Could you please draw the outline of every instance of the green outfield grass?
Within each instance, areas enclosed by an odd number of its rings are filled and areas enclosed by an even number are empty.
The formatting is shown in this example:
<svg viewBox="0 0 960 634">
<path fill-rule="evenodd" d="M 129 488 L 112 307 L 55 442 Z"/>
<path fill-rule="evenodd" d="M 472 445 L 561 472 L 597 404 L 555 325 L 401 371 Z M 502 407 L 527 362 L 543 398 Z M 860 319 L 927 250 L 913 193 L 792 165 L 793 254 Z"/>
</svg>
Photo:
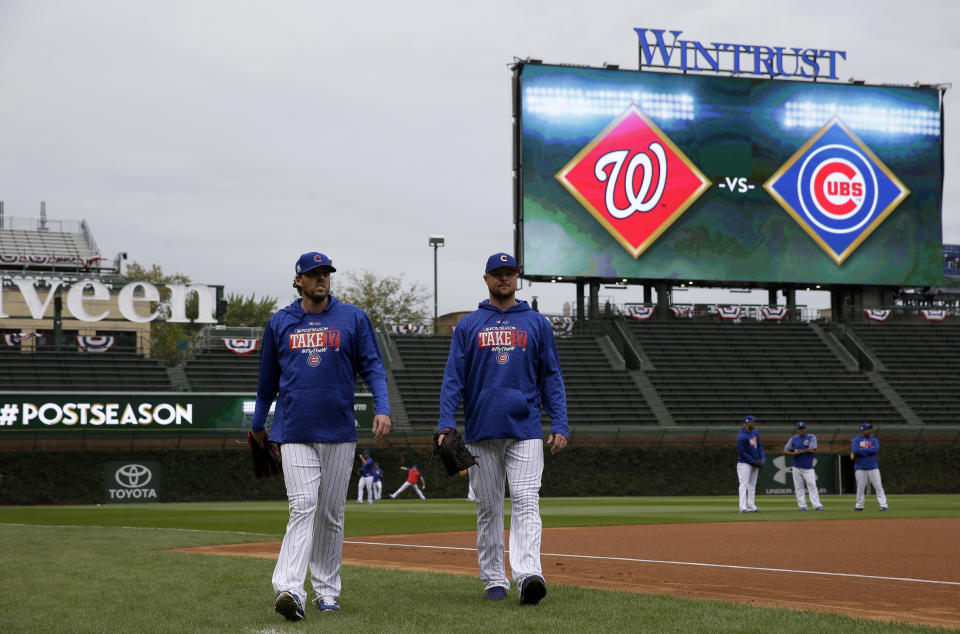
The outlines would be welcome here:
<svg viewBox="0 0 960 634">
<path fill-rule="evenodd" d="M 274 561 L 169 552 L 173 548 L 280 539 L 286 519 L 285 502 L 0 508 L 0 574 L 5 582 L 0 597 L 0 629 L 4 632 L 188 632 L 355 631 L 386 632 L 494 631 L 611 632 L 760 632 L 785 631 L 880 632 L 933 632 L 937 629 L 857 620 L 831 615 L 551 585 L 547 599 L 537 608 L 520 608 L 514 600 L 485 604 L 477 578 L 344 567 L 343 610 L 335 614 L 309 613 L 306 623 L 288 624 L 273 612 L 270 582 Z M 960 496 L 890 496 L 890 512 L 880 514 L 870 499 L 865 513 L 852 514 L 852 497 L 826 496 L 824 513 L 797 512 L 792 497 L 761 497 L 762 514 L 738 515 L 734 497 L 543 499 L 544 526 L 733 521 L 880 519 L 903 517 L 960 517 Z M 368 505 L 347 504 L 348 536 L 474 529 L 474 505 L 462 500 L 401 500 Z M 441 619 L 440 613 L 448 613 L 462 628 Z"/>
</svg>

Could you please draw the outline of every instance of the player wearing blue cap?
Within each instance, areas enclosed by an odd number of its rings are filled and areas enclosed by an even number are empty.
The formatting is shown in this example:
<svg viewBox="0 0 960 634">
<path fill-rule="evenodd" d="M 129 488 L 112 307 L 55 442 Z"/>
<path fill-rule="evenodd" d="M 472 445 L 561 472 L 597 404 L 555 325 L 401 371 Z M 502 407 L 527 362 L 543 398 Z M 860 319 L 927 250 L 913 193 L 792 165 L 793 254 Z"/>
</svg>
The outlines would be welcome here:
<svg viewBox="0 0 960 634">
<path fill-rule="evenodd" d="M 339 302 L 330 292 L 330 274 L 336 271 L 328 257 L 320 252 L 305 253 L 296 261 L 294 285 L 301 297 L 272 316 L 264 330 L 256 403 L 252 424 L 253 436 L 262 446 L 267 439 L 280 444 L 284 481 L 289 502 L 289 519 L 272 580 L 276 611 L 291 621 L 304 620 L 305 584 L 308 568 L 317 606 L 321 611 L 339 610 L 345 502 L 357 436 L 353 412 L 356 375 L 361 374 L 374 395 L 375 413 L 372 432 L 378 441 L 389 433 L 391 426 L 385 372 L 371 320 L 361 309 Z M 264 425 L 273 399 L 277 399 L 273 425 L 268 435 Z"/>
<path fill-rule="evenodd" d="M 565 448 L 569 432 L 564 385 L 551 324 L 525 302 L 515 298 L 519 270 L 516 260 L 507 253 L 496 253 L 488 258 L 483 278 L 490 296 L 477 309 L 459 321 L 454 332 L 441 390 L 438 430 L 441 443 L 444 432 L 455 429 L 457 408 L 463 401 L 465 418 L 464 440 L 478 463 L 469 469 L 470 482 L 477 499 L 477 536 L 480 577 L 489 600 L 504 599 L 510 586 L 504 567 L 504 523 L 503 508 L 505 481 L 509 484 L 512 506 L 509 550 L 510 566 L 523 605 L 536 605 L 547 592 L 540 560 L 542 525 L 538 501 L 544 463 L 544 445 L 540 411 L 541 403 L 552 419 L 547 443 L 553 455 Z"/>
<path fill-rule="evenodd" d="M 362 504 L 365 490 L 367 493 L 367 503 L 372 504 L 374 497 L 374 462 L 370 455 L 370 450 L 364 450 L 358 457 L 361 462 L 360 476 L 358 480 L 358 491 L 356 503 Z"/>
<path fill-rule="evenodd" d="M 744 417 L 744 424 L 738 434 L 737 441 L 737 472 L 739 483 L 739 513 L 760 512 L 755 503 L 755 494 L 759 471 L 765 460 L 765 454 L 758 434 L 755 430 L 757 419 L 751 415 Z"/>
<path fill-rule="evenodd" d="M 882 485 L 878 463 L 879 441 L 872 436 L 872 423 L 863 423 L 860 427 L 861 433 L 852 439 L 850 456 L 854 461 L 854 471 L 856 483 L 856 499 L 854 511 L 864 511 L 866 486 L 868 481 L 875 490 L 877 501 L 880 507 L 880 511 L 887 511 L 887 502 Z"/>
<path fill-rule="evenodd" d="M 797 433 L 788 440 L 784 448 L 784 453 L 793 457 L 792 471 L 794 488 L 799 510 L 807 511 L 806 498 L 808 494 L 811 504 L 818 512 L 823 510 L 819 497 L 814 466 L 817 443 L 816 436 L 807 432 L 807 425 L 803 420 L 796 424 Z"/>
</svg>

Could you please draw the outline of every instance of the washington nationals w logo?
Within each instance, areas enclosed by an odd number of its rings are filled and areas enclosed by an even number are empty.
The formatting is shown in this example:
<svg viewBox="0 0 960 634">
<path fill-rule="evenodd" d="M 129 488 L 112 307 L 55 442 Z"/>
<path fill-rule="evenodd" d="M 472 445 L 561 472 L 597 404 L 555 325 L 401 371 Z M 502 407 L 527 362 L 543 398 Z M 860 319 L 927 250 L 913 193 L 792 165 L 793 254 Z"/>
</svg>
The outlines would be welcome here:
<svg viewBox="0 0 960 634">
<path fill-rule="evenodd" d="M 644 153 L 636 153 L 630 161 L 623 181 L 624 193 L 629 203 L 625 208 L 618 207 L 615 200 L 615 189 L 621 182 L 619 178 L 622 166 L 629 154 L 629 150 L 616 150 L 603 155 L 596 163 L 594 172 L 600 182 L 607 181 L 605 196 L 606 211 L 615 219 L 625 219 L 635 212 L 646 213 L 655 208 L 662 196 L 667 178 L 666 156 L 662 144 L 653 141 L 648 148 L 656 156 L 658 180 L 656 188 L 652 196 L 647 200 L 648 192 L 652 181 L 653 167 L 650 157 Z M 642 178 L 638 191 L 634 192 L 635 175 L 637 167 L 642 167 Z M 608 178 L 606 169 L 608 165 L 614 165 Z"/>
<path fill-rule="evenodd" d="M 658 126 L 639 110 L 636 105 L 631 105 L 605 128 L 556 174 L 557 179 L 610 234 L 619 243 L 636 258 L 657 240 L 683 212 L 699 198 L 711 183 Z"/>
</svg>

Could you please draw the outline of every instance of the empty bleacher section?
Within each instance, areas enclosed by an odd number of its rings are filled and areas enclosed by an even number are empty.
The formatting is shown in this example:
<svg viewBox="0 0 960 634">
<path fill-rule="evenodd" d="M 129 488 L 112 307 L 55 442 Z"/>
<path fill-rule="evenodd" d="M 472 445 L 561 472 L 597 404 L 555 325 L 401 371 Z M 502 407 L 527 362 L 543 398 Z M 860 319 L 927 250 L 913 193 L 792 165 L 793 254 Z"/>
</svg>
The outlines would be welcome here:
<svg viewBox="0 0 960 634">
<path fill-rule="evenodd" d="M 573 424 L 654 424 L 655 420 L 628 371 L 615 369 L 604 353 L 596 337 L 575 337 L 556 340 L 566 387 L 569 420 Z M 447 336 L 401 336 L 394 338 L 401 360 L 402 368 L 394 367 L 393 374 L 403 400 L 410 424 L 416 426 L 433 426 L 437 423 L 440 390 L 451 338 Z M 458 414 L 458 422 L 462 421 L 462 407 Z M 544 415 L 544 423 L 550 420 Z"/>
<path fill-rule="evenodd" d="M 225 349 L 198 350 L 193 358 L 187 360 L 184 369 L 192 392 L 256 392 L 260 358 L 259 350 L 243 355 L 237 355 Z"/>
<path fill-rule="evenodd" d="M 654 367 L 646 372 L 677 425 L 738 424 L 747 413 L 768 422 L 788 425 L 800 420 L 835 425 L 868 420 L 877 423 L 903 423 L 896 409 L 863 372 L 848 369 L 807 323 L 720 323 L 691 321 L 630 323 L 630 331 Z"/>
<path fill-rule="evenodd" d="M 106 391 L 170 391 L 172 387 L 166 368 L 158 362 L 135 354 L 114 353 L 38 352 L 25 354 L 17 350 L 3 350 L 0 354 L 0 384 L 4 390 L 19 391 Z"/>
<path fill-rule="evenodd" d="M 960 324 L 950 323 L 912 324 L 866 323 L 853 326 L 854 333 L 886 367 L 879 372 L 925 424 L 955 424 L 960 422 Z"/>
</svg>

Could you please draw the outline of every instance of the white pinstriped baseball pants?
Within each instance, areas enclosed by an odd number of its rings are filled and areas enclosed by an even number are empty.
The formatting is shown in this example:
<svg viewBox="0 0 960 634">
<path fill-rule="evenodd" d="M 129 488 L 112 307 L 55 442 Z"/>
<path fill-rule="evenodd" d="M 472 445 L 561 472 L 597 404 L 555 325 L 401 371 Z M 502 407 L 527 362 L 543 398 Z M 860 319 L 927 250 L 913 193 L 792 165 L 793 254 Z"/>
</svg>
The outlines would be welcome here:
<svg viewBox="0 0 960 634">
<path fill-rule="evenodd" d="M 340 575 L 344 529 L 344 515 L 349 479 L 356 442 L 342 443 L 281 444 L 284 481 L 288 497 L 290 515 L 272 580 L 274 592 L 288 591 L 294 594 L 306 605 L 305 578 L 309 567 L 311 583 L 317 597 L 326 596 L 338 597 L 341 589 Z"/>
<path fill-rule="evenodd" d="M 755 511 L 757 508 L 755 504 L 755 494 L 759 469 L 747 463 L 737 462 L 737 473 L 739 481 L 739 511 Z"/>
<path fill-rule="evenodd" d="M 490 439 L 469 444 L 468 448 L 477 460 L 477 464 L 469 469 L 470 483 L 475 493 L 478 511 L 477 530 L 478 559 L 481 579 L 485 589 L 498 586 L 509 589 L 510 583 L 505 574 L 504 559 L 504 519 L 503 508 L 505 479 L 509 486 L 512 507 L 509 538 L 509 556 L 513 579 L 518 583 L 528 575 L 542 575 L 540 555 L 542 524 L 539 508 L 539 494 L 544 463 L 543 439 Z"/>
<path fill-rule="evenodd" d="M 814 508 L 821 506 L 815 472 L 814 469 L 798 469 L 795 465 L 792 469 L 792 475 L 797 502 L 799 508 L 806 508 L 805 489 Z"/>
<path fill-rule="evenodd" d="M 364 490 L 367 490 L 367 499 L 371 502 L 374 498 L 374 482 L 372 474 L 365 476 L 361 476 L 358 480 L 358 493 L 357 502 L 362 502 L 364 497 Z"/>
<path fill-rule="evenodd" d="M 855 504 L 856 508 L 864 508 L 866 487 L 868 482 L 871 484 L 875 492 L 878 504 L 882 507 L 887 507 L 887 502 L 882 483 L 879 469 L 873 469 L 865 470 L 859 469 L 854 471 L 856 486 L 856 499 Z"/>
</svg>

